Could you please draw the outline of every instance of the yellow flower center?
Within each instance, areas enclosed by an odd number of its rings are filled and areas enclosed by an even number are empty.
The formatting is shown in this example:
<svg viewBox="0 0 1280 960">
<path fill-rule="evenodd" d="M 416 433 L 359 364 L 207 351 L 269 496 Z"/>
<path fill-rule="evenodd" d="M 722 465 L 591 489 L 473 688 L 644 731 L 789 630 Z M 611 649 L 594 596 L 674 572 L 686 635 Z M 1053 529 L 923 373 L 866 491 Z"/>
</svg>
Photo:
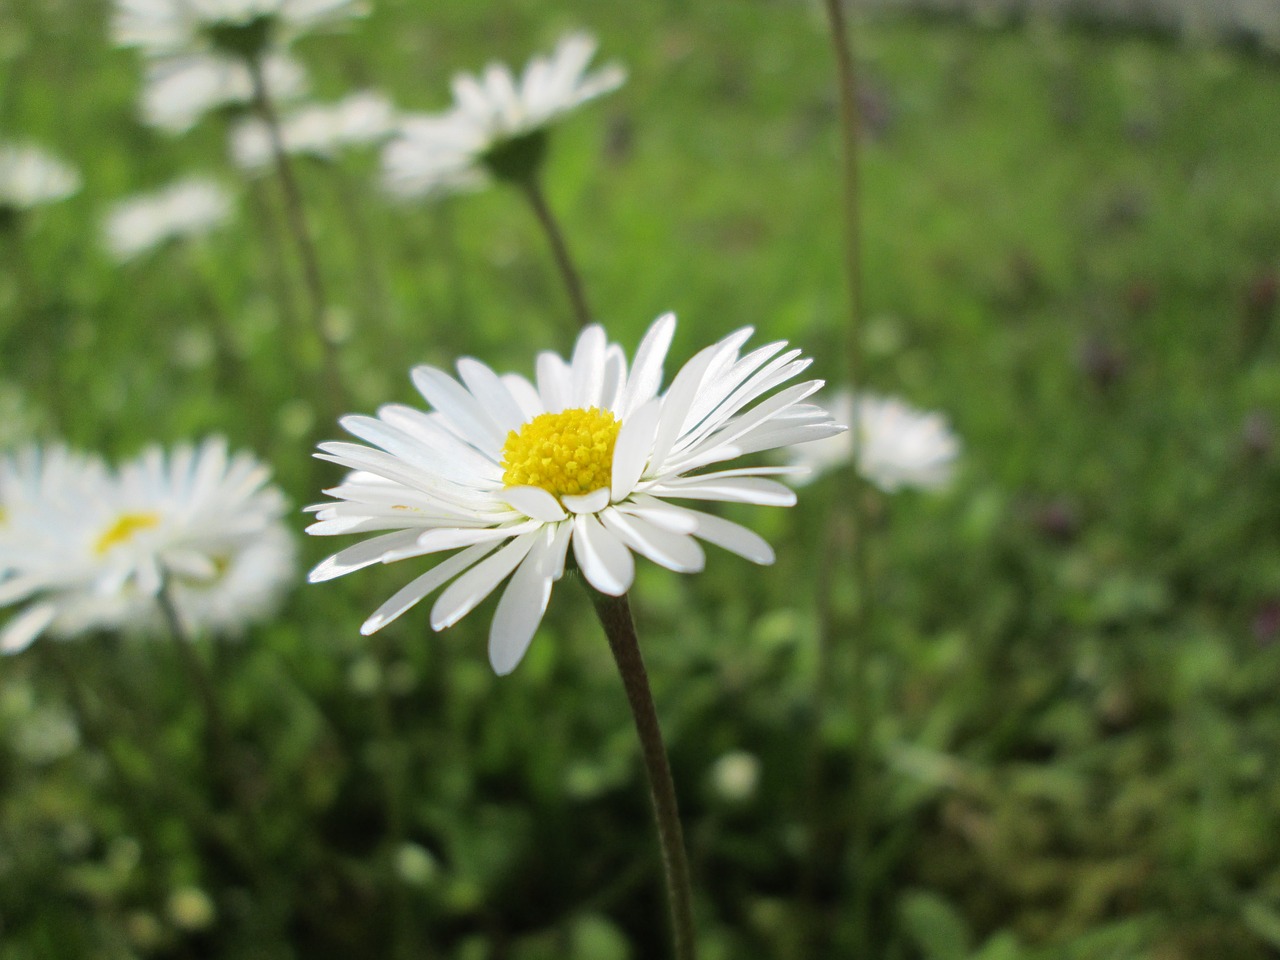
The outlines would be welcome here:
<svg viewBox="0 0 1280 960">
<path fill-rule="evenodd" d="M 0 504 L 0 526 L 7 524 L 8 518 L 7 510 Z"/>
<path fill-rule="evenodd" d="M 509 432 L 503 448 L 504 483 L 508 486 L 534 486 L 542 488 L 557 497 L 586 494 L 611 484 L 611 471 L 615 442 L 621 425 L 611 412 L 593 407 L 588 409 L 576 408 L 538 415 L 516 431 Z"/>
<path fill-rule="evenodd" d="M 123 513 L 108 530 L 99 537 L 94 546 L 94 551 L 98 556 L 102 556 L 115 547 L 126 542 L 142 531 L 158 526 L 160 522 L 160 515 L 151 512 Z"/>
</svg>

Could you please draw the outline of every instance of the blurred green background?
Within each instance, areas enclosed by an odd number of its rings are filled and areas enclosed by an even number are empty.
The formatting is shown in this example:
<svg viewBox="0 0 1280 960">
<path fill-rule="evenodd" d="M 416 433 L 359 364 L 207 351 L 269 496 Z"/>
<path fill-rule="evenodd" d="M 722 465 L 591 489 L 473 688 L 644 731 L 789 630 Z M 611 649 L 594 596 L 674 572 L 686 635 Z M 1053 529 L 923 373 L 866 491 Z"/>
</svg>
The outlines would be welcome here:
<svg viewBox="0 0 1280 960">
<path fill-rule="evenodd" d="M 643 563 L 632 596 L 686 819 L 704 958 L 852 957 L 851 902 L 856 883 L 872 891 L 875 957 L 933 960 L 1272 958 L 1280 951 L 1280 598 L 1277 299 L 1280 283 L 1280 71 L 1259 49 L 1038 21 L 985 30 L 958 19 L 894 17 L 856 25 L 863 75 L 866 326 L 871 387 L 947 413 L 966 446 L 959 480 L 948 493 L 871 498 L 872 862 L 852 862 L 854 717 L 847 624 L 852 605 L 830 478 L 805 489 L 795 509 L 730 511 L 774 542 L 780 559 L 766 570 L 714 551 L 703 574 L 682 577 Z M 408 561 L 293 592 L 283 617 L 237 644 L 203 648 L 232 728 L 255 822 L 238 816 L 204 762 L 202 714 L 174 649 L 128 637 L 92 637 L 63 647 L 90 694 L 81 720 L 44 644 L 0 663 L 0 958 L 382 957 L 621 960 L 667 955 L 661 875 L 634 732 L 608 650 L 579 585 L 563 582 L 527 659 L 511 678 L 495 678 L 484 655 L 490 603 L 441 636 L 418 609 L 372 639 L 357 635 L 363 617 L 420 569 Z M 446 107 L 450 74 L 499 59 L 518 66 L 572 28 L 588 28 L 631 73 L 625 88 L 570 117 L 555 133 L 547 183 L 602 323 L 629 350 L 661 311 L 681 316 L 668 369 L 742 324 L 804 347 L 820 376 L 839 381 L 845 297 L 838 210 L 838 135 L 829 40 L 817 6 L 760 0 L 626 4 L 377 0 L 367 21 L 297 44 L 321 101 L 375 86 L 408 111 Z M 0 258 L 0 442 L 55 438 L 121 458 L 145 445 L 220 432 L 267 459 L 299 508 L 340 474 L 308 457 L 313 440 L 341 434 L 295 371 L 310 342 L 276 308 L 281 283 L 302 303 L 272 181 L 243 182 L 226 159 L 226 122 L 214 117 L 178 140 L 140 125 L 138 57 L 109 46 L 107 4 L 88 0 L 5 0 L 0 9 L 0 137 L 38 142 L 81 168 L 84 190 L 33 215 Z M 299 161 L 355 408 L 415 399 L 407 369 L 468 354 L 528 374 L 537 348 L 565 349 L 566 302 L 533 217 L 503 188 L 430 205 L 391 203 L 375 187 L 376 158 L 354 154 L 333 165 Z M 242 197 L 236 224 L 205 242 L 119 268 L 102 251 L 100 219 L 114 200 L 196 171 L 220 174 Z M 815 718 L 816 598 L 825 574 L 835 586 L 836 646 L 826 709 Z M 309 563 L 350 541 L 302 542 Z M 234 349 L 218 350 L 215 316 Z"/>
</svg>

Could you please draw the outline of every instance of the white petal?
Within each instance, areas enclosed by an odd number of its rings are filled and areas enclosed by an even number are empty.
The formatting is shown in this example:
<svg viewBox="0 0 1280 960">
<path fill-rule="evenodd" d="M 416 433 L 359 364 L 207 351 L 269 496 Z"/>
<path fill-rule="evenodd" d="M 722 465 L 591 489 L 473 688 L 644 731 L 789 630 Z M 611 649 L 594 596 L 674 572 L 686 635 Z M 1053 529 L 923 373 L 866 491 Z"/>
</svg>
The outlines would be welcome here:
<svg viewBox="0 0 1280 960">
<path fill-rule="evenodd" d="M 553 539 L 545 554 L 540 557 L 538 562 L 544 573 L 549 574 L 554 582 L 560 580 L 564 573 L 567 550 L 572 537 L 573 525 L 570 521 L 546 528 L 554 531 Z"/>
<path fill-rule="evenodd" d="M 553 578 L 547 571 L 545 559 L 548 551 L 555 548 L 555 530 L 547 527 L 527 557 L 516 570 L 499 600 L 490 628 L 489 643 L 489 658 L 495 673 L 501 676 L 509 674 L 518 664 L 524 655 L 545 613 L 552 590 Z"/>
<path fill-rule="evenodd" d="M 469 529 L 465 528 L 447 528 L 431 529 L 421 533 L 417 539 L 417 547 L 423 552 L 436 552 L 454 549 L 479 543 L 506 539 L 535 531 L 542 526 L 540 521 L 530 520 L 523 523 L 505 527 Z"/>
<path fill-rule="evenodd" d="M 690 536 L 665 530 L 634 515 L 627 515 L 615 509 L 608 509 L 601 514 L 600 518 L 606 529 L 614 533 L 629 547 L 668 569 L 682 573 L 693 573 L 702 570 L 705 564 L 705 555 L 696 541 Z"/>
<path fill-rule="evenodd" d="M 614 503 L 623 500 L 630 495 L 648 463 L 661 412 L 661 402 L 654 398 L 639 409 L 623 422 L 616 439 L 611 474 L 612 482 L 611 499 Z"/>
<path fill-rule="evenodd" d="M 502 431 L 518 430 L 525 418 L 521 409 L 501 379 L 486 365 L 470 357 L 458 359 L 457 368 L 464 384 Z"/>
<path fill-rule="evenodd" d="M 516 374 L 503 374 L 501 379 L 523 414 L 523 423 L 530 420 L 546 411 L 536 388 L 525 378 Z"/>
<path fill-rule="evenodd" d="M 379 562 L 386 553 L 414 544 L 421 532 L 417 529 L 399 530 L 352 545 L 325 559 L 310 572 L 307 580 L 311 583 L 325 582 Z"/>
<path fill-rule="evenodd" d="M 505 488 L 497 495 L 499 499 L 531 518 L 549 523 L 564 520 L 567 514 L 553 495 L 542 488 L 531 486 L 516 486 Z"/>
<path fill-rule="evenodd" d="M 610 488 L 604 487 L 583 495 L 564 495 L 561 499 L 566 509 L 575 514 L 591 514 L 599 512 L 610 502 Z"/>
<path fill-rule="evenodd" d="M 431 611 L 431 624 L 433 629 L 440 630 L 450 627 L 469 612 L 495 589 L 498 584 L 525 558 L 538 538 L 538 533 L 529 533 L 512 540 L 497 552 L 458 577 L 439 597 Z"/>
<path fill-rule="evenodd" d="M 424 398 L 454 426 L 459 434 L 495 459 L 499 457 L 506 436 L 468 390 L 447 374 L 433 367 L 422 365 L 411 370 L 411 379 Z"/>
<path fill-rule="evenodd" d="M 542 405 L 547 412 L 559 412 L 571 406 L 573 398 L 573 383 L 569 367 L 559 355 L 545 350 L 538 355 L 536 364 L 537 386 Z"/>
<path fill-rule="evenodd" d="M 600 406 L 604 377 L 605 354 L 607 341 L 603 328 L 597 324 L 592 324 L 584 329 L 577 339 L 572 359 L 571 373 L 573 384 L 572 402 L 575 407 L 586 408 Z"/>
<path fill-rule="evenodd" d="M 57 614 L 56 608 L 51 604 L 36 604 L 27 608 L 7 622 L 0 634 L 0 654 L 14 654 L 26 649 L 54 620 Z"/>
<path fill-rule="evenodd" d="M 647 331 L 637 350 L 631 372 L 626 384 L 617 414 L 625 422 L 641 406 L 657 396 L 661 384 L 664 361 L 672 340 L 676 324 L 675 314 L 669 312 L 658 318 Z"/>
<path fill-rule="evenodd" d="M 796 494 L 792 489 L 780 483 L 765 478 L 753 477 L 704 478 L 694 477 L 675 480 L 655 485 L 649 489 L 653 496 L 746 503 L 767 506 L 792 506 L 796 501 Z"/>
<path fill-rule="evenodd" d="M 627 503 L 618 505 L 616 509 L 629 515 L 640 517 L 659 527 L 672 532 L 687 534 L 694 533 L 698 527 L 693 511 L 640 493 Z"/>
<path fill-rule="evenodd" d="M 697 521 L 695 536 L 712 543 L 755 563 L 763 565 L 773 564 L 776 556 L 770 545 L 762 537 L 745 527 L 719 517 L 697 511 L 689 511 Z"/>
<path fill-rule="evenodd" d="M 495 549 L 496 543 L 486 543 L 473 546 L 440 562 L 430 570 L 416 578 L 386 601 L 362 624 L 360 631 L 362 635 L 370 635 L 393 621 L 413 607 L 422 599 L 448 581 L 461 573 Z"/>
<path fill-rule="evenodd" d="M 603 593 L 614 596 L 620 596 L 628 591 L 634 579 L 634 559 L 625 545 L 612 534 L 604 529 L 600 522 L 594 515 L 581 514 L 574 517 L 573 544 L 575 557 L 584 576 L 593 587 Z"/>
</svg>

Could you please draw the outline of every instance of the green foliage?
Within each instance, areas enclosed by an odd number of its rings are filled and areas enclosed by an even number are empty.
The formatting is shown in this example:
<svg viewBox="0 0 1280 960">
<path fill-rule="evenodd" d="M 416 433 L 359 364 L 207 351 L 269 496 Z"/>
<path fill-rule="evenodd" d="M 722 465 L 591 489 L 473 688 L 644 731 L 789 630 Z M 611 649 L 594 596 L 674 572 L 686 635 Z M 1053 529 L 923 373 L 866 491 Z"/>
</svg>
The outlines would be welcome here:
<svg viewBox="0 0 1280 960">
<path fill-rule="evenodd" d="M 869 124 L 864 153 L 867 343 L 875 388 L 948 413 L 966 444 L 961 479 L 947 495 L 874 497 L 873 569 L 871 863 L 850 857 L 856 705 L 850 701 L 850 595 L 831 478 L 812 484 L 793 511 L 728 510 L 776 544 L 778 564 L 762 571 L 715 551 L 697 577 L 643 567 L 632 595 L 685 816 L 704 958 L 851 956 L 853 884 L 871 884 L 879 956 L 936 960 L 1266 959 L 1280 947 L 1279 613 L 1276 279 L 1280 266 L 1280 183 L 1273 160 L 1280 91 L 1273 65 L 1220 49 L 1063 32 L 1041 25 L 999 34 L 903 19 L 859 28 Z M 662 877 L 630 719 L 611 661 L 578 584 L 563 582 L 527 659 L 511 678 L 494 678 L 483 653 L 491 602 L 439 637 L 418 609 L 373 639 L 358 636 L 359 622 L 415 572 L 409 561 L 295 592 L 283 617 L 239 644 L 200 650 L 220 692 L 235 745 L 225 779 L 210 765 L 203 717 L 179 657 L 166 645 L 105 636 L 0 661 L 0 958 L 392 957 L 399 929 L 420 958 L 609 960 L 666 955 Z M 822 376 L 839 380 L 844 306 L 832 69 L 822 21 L 805 5 L 758 0 L 623 5 L 377 1 L 367 23 L 298 44 L 321 99 L 373 84 L 409 110 L 443 107 L 452 71 L 524 58 L 581 25 L 631 71 L 627 86 L 557 128 L 546 159 L 547 186 L 602 322 L 628 348 L 660 311 L 681 315 L 672 363 L 743 323 L 806 347 Z M 43 143 L 83 169 L 86 189 L 0 238 L 0 441 L 56 436 L 113 455 L 217 431 L 268 459 L 296 505 L 313 502 L 337 474 L 308 458 L 313 440 L 339 436 L 305 375 L 317 362 L 305 328 L 281 315 L 278 291 L 298 287 L 271 180 L 245 183 L 235 229 L 121 268 L 102 253 L 97 224 L 110 201 L 193 171 L 231 172 L 218 119 L 172 141 L 137 121 L 137 59 L 107 45 L 104 2 L 16 0 L 0 7 L 0 132 Z M 535 223 L 507 188 L 424 206 L 389 202 L 375 190 L 370 156 L 300 169 L 355 409 L 414 399 L 408 367 L 469 354 L 528 374 L 534 348 L 565 348 L 566 303 Z M 759 758 L 759 780 L 745 796 L 726 797 L 710 772 L 732 750 Z M 835 583 L 831 661 L 819 657 L 815 593 Z M 311 563 L 334 545 L 304 542 Z M 820 675 L 830 696 L 813 716 Z"/>
</svg>

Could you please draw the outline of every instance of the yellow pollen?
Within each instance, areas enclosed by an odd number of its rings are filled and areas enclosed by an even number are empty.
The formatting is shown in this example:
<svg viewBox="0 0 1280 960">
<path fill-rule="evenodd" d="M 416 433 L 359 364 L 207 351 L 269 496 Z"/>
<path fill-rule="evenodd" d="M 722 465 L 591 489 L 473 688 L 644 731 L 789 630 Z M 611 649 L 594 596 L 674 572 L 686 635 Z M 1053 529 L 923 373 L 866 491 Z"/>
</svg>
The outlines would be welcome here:
<svg viewBox="0 0 1280 960">
<path fill-rule="evenodd" d="M 96 542 L 94 546 L 95 553 L 99 556 L 105 555 L 109 550 L 129 540 L 137 533 L 157 526 L 160 522 L 159 514 L 140 512 L 122 514 L 115 522 Z"/>
<path fill-rule="evenodd" d="M 610 411 L 593 407 L 586 409 L 576 408 L 538 415 L 516 431 L 509 432 L 503 448 L 504 484 L 508 486 L 537 486 L 556 496 L 587 494 L 611 484 L 611 472 L 615 443 L 621 424 Z"/>
<path fill-rule="evenodd" d="M 7 510 L 2 506 L 0 506 L 0 526 L 6 524 L 8 519 Z"/>
</svg>

